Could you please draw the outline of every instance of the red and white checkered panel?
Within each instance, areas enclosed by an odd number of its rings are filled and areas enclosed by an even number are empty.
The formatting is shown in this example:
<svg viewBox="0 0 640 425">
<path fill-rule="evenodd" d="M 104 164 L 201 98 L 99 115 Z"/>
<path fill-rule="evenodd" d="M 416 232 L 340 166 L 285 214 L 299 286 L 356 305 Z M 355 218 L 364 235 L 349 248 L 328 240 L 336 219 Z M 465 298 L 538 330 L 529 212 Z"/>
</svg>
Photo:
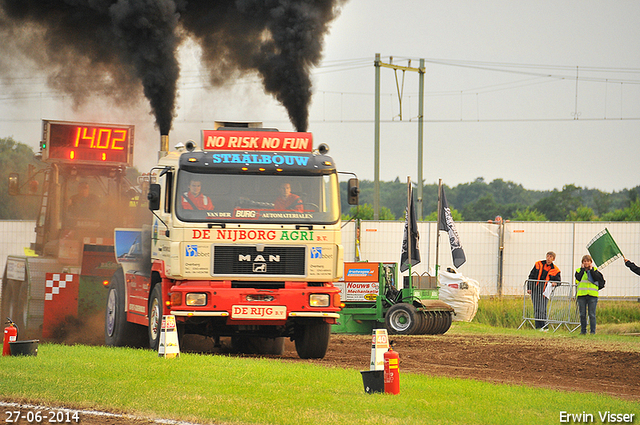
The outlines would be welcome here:
<svg viewBox="0 0 640 425">
<path fill-rule="evenodd" d="M 64 321 L 67 316 L 77 317 L 78 310 L 79 275 L 74 274 L 54 273 L 47 273 L 45 283 L 44 317 L 43 318 L 43 330 L 42 334 L 43 338 L 50 338 L 54 336 L 56 330 Z"/>
<path fill-rule="evenodd" d="M 114 240 L 113 238 L 91 237 L 86 237 L 84 238 L 83 239 L 83 244 L 86 245 L 112 245 L 114 244 Z"/>
</svg>

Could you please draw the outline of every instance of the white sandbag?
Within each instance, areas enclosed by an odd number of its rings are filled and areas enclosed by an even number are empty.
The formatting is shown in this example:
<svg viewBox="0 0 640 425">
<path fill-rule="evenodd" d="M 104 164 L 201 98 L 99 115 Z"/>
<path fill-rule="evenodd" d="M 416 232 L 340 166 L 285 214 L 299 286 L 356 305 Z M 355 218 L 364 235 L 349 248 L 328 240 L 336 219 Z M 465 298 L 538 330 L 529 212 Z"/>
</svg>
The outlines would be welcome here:
<svg viewBox="0 0 640 425">
<path fill-rule="evenodd" d="M 468 278 L 457 272 L 453 271 L 440 271 L 438 276 L 439 286 L 439 299 L 454 308 L 455 313 L 453 317 L 453 321 L 472 321 L 477 311 L 480 291 L 479 284 L 475 279 Z"/>
</svg>

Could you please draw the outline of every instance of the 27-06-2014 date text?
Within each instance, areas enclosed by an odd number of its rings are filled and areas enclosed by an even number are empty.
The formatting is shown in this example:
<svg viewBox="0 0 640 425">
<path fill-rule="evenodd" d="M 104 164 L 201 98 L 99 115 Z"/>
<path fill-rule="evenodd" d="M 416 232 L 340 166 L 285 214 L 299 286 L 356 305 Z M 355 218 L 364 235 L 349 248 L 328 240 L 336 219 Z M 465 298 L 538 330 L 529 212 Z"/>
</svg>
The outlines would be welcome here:
<svg viewBox="0 0 640 425">
<path fill-rule="evenodd" d="M 8 410 L 4 412 L 4 423 L 9 424 L 51 424 L 80 423 L 80 414 L 76 411 L 54 410 L 33 410 Z"/>
</svg>

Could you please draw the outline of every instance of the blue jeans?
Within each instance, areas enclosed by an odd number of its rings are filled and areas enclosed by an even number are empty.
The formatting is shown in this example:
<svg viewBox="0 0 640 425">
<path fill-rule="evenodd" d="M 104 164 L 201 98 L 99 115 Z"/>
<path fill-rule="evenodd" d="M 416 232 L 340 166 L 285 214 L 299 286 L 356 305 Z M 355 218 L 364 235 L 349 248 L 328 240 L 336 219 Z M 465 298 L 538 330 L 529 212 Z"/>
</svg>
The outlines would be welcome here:
<svg viewBox="0 0 640 425">
<path fill-rule="evenodd" d="M 590 295 L 586 295 L 582 296 L 578 296 L 577 299 L 578 306 L 581 326 L 581 334 L 586 334 L 587 324 L 587 309 L 588 311 L 589 322 L 590 328 L 590 333 L 595 335 L 596 331 L 596 310 L 598 298 Z"/>
</svg>

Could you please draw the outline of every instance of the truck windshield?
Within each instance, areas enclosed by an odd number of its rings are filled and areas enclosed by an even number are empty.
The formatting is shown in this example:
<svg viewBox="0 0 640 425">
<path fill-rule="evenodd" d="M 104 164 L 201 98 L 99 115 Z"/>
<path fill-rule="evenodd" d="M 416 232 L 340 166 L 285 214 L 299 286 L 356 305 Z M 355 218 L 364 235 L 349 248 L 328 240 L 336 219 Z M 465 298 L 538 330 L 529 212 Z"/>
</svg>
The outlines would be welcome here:
<svg viewBox="0 0 640 425">
<path fill-rule="evenodd" d="M 176 198 L 176 212 L 179 219 L 190 222 L 230 222 L 331 224 L 338 221 L 340 212 L 339 203 L 338 183 L 336 174 L 306 176 L 296 175 L 276 175 L 200 174 L 181 170 L 178 175 L 178 192 Z"/>
</svg>

